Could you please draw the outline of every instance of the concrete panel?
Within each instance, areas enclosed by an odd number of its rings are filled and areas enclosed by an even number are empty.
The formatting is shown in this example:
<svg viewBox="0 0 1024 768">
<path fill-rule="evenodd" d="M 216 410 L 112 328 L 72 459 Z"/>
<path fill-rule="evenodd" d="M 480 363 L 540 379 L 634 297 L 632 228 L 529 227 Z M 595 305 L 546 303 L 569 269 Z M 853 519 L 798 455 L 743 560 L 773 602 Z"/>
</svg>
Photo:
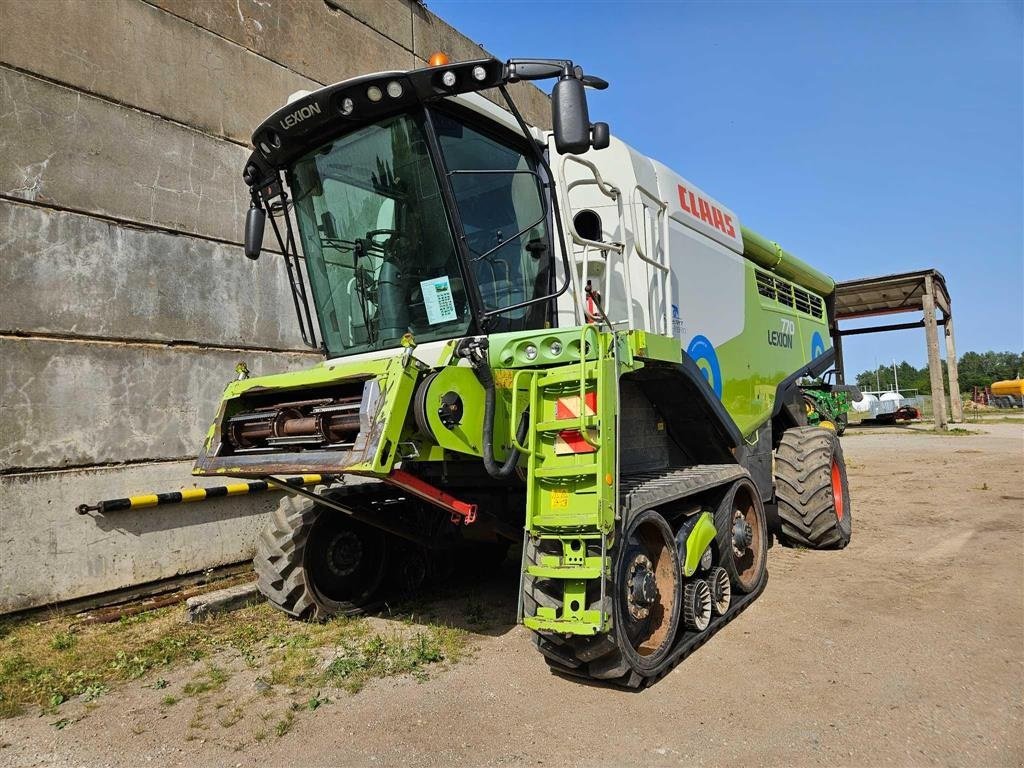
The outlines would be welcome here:
<svg viewBox="0 0 1024 768">
<path fill-rule="evenodd" d="M 202 3 L 191 0 L 150 0 L 153 4 L 262 55 L 301 75 L 326 84 L 374 71 L 403 70 L 413 67 L 413 57 L 409 50 L 341 11 L 332 9 L 322 0 L 296 0 L 285 4 L 263 0 L 208 0 Z"/>
<path fill-rule="evenodd" d="M 260 353 L 120 343 L 68 341 L 0 337 L 0 433 L 5 437 L 0 447 L 0 472 L 15 468 L 50 468 L 194 456 L 211 422 L 224 387 L 233 378 L 236 362 L 244 360 L 254 375 L 305 368 L 319 360 L 316 354 Z"/>
<path fill-rule="evenodd" d="M 0 331 L 135 339 L 305 350 L 297 330 L 283 257 L 267 253 L 257 263 L 245 258 L 241 247 L 159 231 L 138 229 L 83 215 L 0 200 L 0 228 L 3 257 L 0 261 L 0 284 L 9 298 L 0 317 Z"/>
<path fill-rule="evenodd" d="M 103 516 L 80 516 L 74 511 L 78 504 L 150 492 L 172 491 L 187 487 L 224 484 L 219 478 L 191 478 L 189 461 L 0 476 L 0 613 L 61 601 L 197 571 L 250 558 L 265 515 L 279 505 L 296 503 L 276 492 L 116 513 Z"/>
<path fill-rule="evenodd" d="M 413 23 L 412 14 L 425 12 L 422 5 L 411 0 L 323 0 L 328 7 L 338 9 L 377 31 L 409 51 L 413 50 Z"/>
<path fill-rule="evenodd" d="M 0 195 L 101 214 L 199 235 L 241 243 L 245 211 L 249 203 L 248 191 L 241 179 L 241 171 L 249 153 L 245 148 L 149 115 L 0 67 Z"/>
<path fill-rule="evenodd" d="M 176 120 L 248 145 L 254 127 L 284 103 L 291 92 L 317 87 L 312 81 L 201 28 L 137 0 L 104 0 L 98 3 L 25 0 L 6 0 L 0 7 L 0 56 L 4 63 Z"/>
<path fill-rule="evenodd" d="M 290 6 L 295 12 L 284 14 L 270 2 L 255 0 L 210 0 L 201 4 L 189 0 L 150 0 L 153 4 L 262 54 L 304 76 L 326 84 L 375 71 L 400 70 L 424 66 L 432 53 L 439 50 L 446 52 L 454 61 L 479 58 L 490 54 L 419 4 L 396 0 L 298 0 Z M 512 87 L 513 96 L 528 121 L 542 127 L 550 127 L 550 109 L 546 93 L 529 84 L 521 83 Z M 401 31 L 407 23 L 410 27 L 412 45 Z M 485 96 L 498 103 L 502 101 L 496 93 L 486 92 Z"/>
</svg>

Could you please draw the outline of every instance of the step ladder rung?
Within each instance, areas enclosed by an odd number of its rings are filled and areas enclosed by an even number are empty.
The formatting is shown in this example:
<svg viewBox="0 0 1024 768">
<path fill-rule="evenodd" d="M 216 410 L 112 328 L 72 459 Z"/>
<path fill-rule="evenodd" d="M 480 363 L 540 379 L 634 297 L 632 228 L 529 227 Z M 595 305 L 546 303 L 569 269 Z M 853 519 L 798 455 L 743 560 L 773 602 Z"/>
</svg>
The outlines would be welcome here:
<svg viewBox="0 0 1024 768">
<path fill-rule="evenodd" d="M 543 479 L 593 475 L 597 475 L 600 471 L 600 467 L 596 464 L 589 465 L 578 465 L 554 467 L 546 468 L 542 467 L 534 470 L 534 476 Z"/>
</svg>

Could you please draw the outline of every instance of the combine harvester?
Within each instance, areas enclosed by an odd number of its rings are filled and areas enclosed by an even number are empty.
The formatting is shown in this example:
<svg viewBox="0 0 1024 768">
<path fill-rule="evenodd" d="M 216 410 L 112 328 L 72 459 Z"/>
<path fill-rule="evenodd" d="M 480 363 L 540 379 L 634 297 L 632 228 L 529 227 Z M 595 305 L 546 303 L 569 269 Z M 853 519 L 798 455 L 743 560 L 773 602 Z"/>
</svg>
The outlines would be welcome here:
<svg viewBox="0 0 1024 768">
<path fill-rule="evenodd" d="M 840 549 L 851 539 L 850 504 L 843 453 L 833 427 L 843 389 L 820 383 L 832 364 L 833 280 L 740 224 L 737 214 L 676 172 L 610 136 L 607 124 L 589 122 L 585 90 L 608 85 L 565 60 L 484 60 L 450 64 L 441 56 L 425 69 L 368 75 L 297 95 L 256 129 L 243 176 L 253 196 L 246 224 L 246 256 L 258 258 L 268 217 L 287 266 L 302 334 L 327 360 L 306 371 L 239 379 L 228 386 L 194 473 L 264 479 L 311 501 L 295 511 L 278 510 L 260 539 L 255 564 L 261 590 L 273 604 L 294 617 L 316 619 L 373 606 L 388 587 L 411 588 L 460 560 L 503 560 L 511 542 L 523 544 L 518 614 L 549 665 L 560 672 L 636 687 L 656 679 L 751 603 L 765 587 L 767 550 L 772 529 L 786 545 Z M 554 79 L 552 132 L 527 126 L 505 88 L 510 82 Z M 323 474 L 326 484 L 313 491 L 283 482 L 285 474 Z M 497 88 L 508 112 L 477 94 Z"/>
</svg>

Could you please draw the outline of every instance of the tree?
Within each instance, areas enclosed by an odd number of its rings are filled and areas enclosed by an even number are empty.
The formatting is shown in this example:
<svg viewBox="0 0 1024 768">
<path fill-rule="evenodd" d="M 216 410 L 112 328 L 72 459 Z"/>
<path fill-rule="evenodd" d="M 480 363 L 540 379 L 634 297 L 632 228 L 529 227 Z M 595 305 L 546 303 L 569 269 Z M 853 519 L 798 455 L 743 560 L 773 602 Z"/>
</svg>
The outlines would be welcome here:
<svg viewBox="0 0 1024 768">
<path fill-rule="evenodd" d="M 988 387 L 995 381 L 1017 378 L 1024 374 L 1024 353 L 986 351 L 981 353 L 968 352 L 961 356 L 958 362 L 959 383 L 961 391 L 969 391 L 976 387 Z M 900 389 L 917 389 L 923 394 L 931 394 L 930 378 L 927 363 L 921 368 L 916 368 L 906 361 L 895 366 Z M 882 365 L 876 370 L 863 371 L 855 378 L 860 389 L 879 390 L 895 389 L 892 366 Z M 948 381 L 945 361 L 942 361 L 942 374 L 944 381 Z"/>
</svg>

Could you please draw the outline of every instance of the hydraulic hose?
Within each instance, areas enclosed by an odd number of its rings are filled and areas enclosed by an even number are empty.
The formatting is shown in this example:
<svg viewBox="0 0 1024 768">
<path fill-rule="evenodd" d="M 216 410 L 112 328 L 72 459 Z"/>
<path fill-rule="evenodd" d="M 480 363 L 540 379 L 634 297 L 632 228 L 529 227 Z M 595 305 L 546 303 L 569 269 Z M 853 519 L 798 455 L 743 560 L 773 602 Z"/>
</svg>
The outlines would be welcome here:
<svg viewBox="0 0 1024 768">
<path fill-rule="evenodd" d="M 496 403 L 496 392 L 494 380 L 485 354 L 486 342 L 481 343 L 475 340 L 466 340 L 456 348 L 456 354 L 468 358 L 475 375 L 485 391 L 482 443 L 483 463 L 488 474 L 495 479 L 503 479 L 509 477 L 514 471 L 521 455 L 519 450 L 513 446 L 503 464 L 498 464 L 494 457 L 493 445 L 494 429 L 494 418 Z M 521 445 L 525 441 L 529 425 L 529 413 L 527 409 L 521 414 L 516 434 L 516 442 Z"/>
</svg>

